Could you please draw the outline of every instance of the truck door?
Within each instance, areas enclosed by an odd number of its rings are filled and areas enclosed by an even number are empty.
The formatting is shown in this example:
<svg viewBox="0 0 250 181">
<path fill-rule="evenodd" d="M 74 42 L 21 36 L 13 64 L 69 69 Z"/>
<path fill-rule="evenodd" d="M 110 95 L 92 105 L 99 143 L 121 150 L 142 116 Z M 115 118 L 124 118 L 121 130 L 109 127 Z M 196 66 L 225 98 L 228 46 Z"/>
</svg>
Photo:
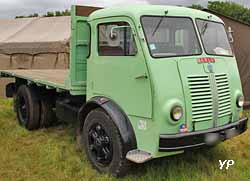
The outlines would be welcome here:
<svg viewBox="0 0 250 181">
<path fill-rule="evenodd" d="M 138 39 L 135 32 L 135 28 L 129 18 L 114 18 L 110 19 L 106 18 L 105 21 L 93 23 L 92 28 L 93 33 L 92 40 L 92 52 L 88 62 L 88 98 L 99 95 L 108 97 L 116 102 L 128 115 L 149 118 L 152 116 L 152 102 L 151 87 L 147 68 L 144 56 Z"/>
</svg>

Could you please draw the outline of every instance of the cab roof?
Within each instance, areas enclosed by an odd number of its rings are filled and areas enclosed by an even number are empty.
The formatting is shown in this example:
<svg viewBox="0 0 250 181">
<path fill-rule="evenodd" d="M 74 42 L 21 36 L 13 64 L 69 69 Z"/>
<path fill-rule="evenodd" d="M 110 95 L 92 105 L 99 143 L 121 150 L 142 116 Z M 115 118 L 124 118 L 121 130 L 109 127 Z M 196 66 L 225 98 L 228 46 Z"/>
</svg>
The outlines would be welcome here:
<svg viewBox="0 0 250 181">
<path fill-rule="evenodd" d="M 223 22 L 220 18 L 215 15 L 202 11 L 184 7 L 176 6 L 172 6 L 152 5 L 133 5 L 135 6 L 114 7 L 101 9 L 94 12 L 89 16 L 89 21 L 95 20 L 98 19 L 110 17 L 125 16 L 138 20 L 142 16 L 148 15 L 153 16 L 162 16 L 166 15 L 167 16 L 188 17 L 195 19 L 196 18 L 207 19 L 211 15 L 210 20 L 219 22 Z M 164 13 L 168 12 L 167 15 Z"/>
</svg>

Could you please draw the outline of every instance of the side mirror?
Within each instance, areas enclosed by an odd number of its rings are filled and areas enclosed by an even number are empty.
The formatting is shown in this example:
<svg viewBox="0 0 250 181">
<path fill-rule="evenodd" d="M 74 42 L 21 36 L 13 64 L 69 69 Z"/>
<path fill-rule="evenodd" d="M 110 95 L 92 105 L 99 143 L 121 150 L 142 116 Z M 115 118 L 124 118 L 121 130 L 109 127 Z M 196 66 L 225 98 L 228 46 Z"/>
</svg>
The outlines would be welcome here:
<svg viewBox="0 0 250 181">
<path fill-rule="evenodd" d="M 234 32 L 230 26 L 228 28 L 228 34 L 229 42 L 232 43 L 234 42 L 233 34 Z"/>
<path fill-rule="evenodd" d="M 119 30 L 125 28 L 130 28 L 131 30 L 131 27 L 129 26 L 115 26 L 111 28 L 110 37 L 112 39 L 116 39 L 117 35 L 117 31 L 115 30 Z"/>
</svg>

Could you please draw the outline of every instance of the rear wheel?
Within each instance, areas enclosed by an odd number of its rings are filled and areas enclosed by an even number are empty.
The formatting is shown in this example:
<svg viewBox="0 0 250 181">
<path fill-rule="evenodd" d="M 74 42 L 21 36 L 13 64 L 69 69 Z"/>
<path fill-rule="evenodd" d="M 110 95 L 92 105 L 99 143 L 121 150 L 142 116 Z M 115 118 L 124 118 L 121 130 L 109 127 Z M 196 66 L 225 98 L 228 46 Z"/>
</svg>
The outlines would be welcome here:
<svg viewBox="0 0 250 181">
<path fill-rule="evenodd" d="M 54 110 L 53 112 L 54 104 L 53 106 L 53 101 L 52 101 L 45 97 L 42 97 L 40 101 L 41 105 L 41 109 L 40 126 L 42 128 L 47 128 L 51 126 L 53 122 L 57 121 L 56 120 L 56 116 Z"/>
<path fill-rule="evenodd" d="M 15 100 L 15 107 L 17 115 L 17 118 L 19 122 L 19 124 L 29 130 L 34 130 L 39 128 L 40 126 L 39 122 L 40 116 L 40 105 L 38 96 L 36 92 L 35 88 L 31 87 L 32 86 L 21 85 L 18 89 L 17 94 Z"/>
<path fill-rule="evenodd" d="M 123 176 L 129 168 L 130 163 L 123 154 L 124 145 L 123 145 L 120 134 L 116 126 L 113 121 L 105 111 L 99 108 L 90 112 L 87 117 L 84 124 L 84 128 L 82 134 L 84 141 L 84 145 L 85 151 L 89 160 L 94 167 L 99 171 L 105 173 L 110 173 L 116 176 Z"/>
<path fill-rule="evenodd" d="M 13 109 L 16 114 L 17 112 L 17 107 L 16 100 L 16 96 L 14 96 L 13 99 Z"/>
</svg>

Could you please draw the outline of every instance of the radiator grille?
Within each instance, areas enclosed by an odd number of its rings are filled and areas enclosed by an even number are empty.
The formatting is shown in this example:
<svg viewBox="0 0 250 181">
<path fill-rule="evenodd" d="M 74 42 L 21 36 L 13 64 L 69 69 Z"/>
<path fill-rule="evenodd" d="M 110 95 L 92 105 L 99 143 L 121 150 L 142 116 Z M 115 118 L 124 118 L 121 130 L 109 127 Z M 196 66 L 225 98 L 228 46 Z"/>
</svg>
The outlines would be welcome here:
<svg viewBox="0 0 250 181">
<path fill-rule="evenodd" d="M 218 118 L 219 118 L 230 115 L 231 113 L 231 98 L 229 84 L 227 74 L 216 74 L 215 77 L 217 87 L 218 95 L 218 102 L 219 106 L 218 111 Z"/>
<path fill-rule="evenodd" d="M 190 91 L 191 96 L 192 108 L 192 118 L 194 122 L 208 121 L 213 119 L 213 97 L 212 90 L 210 82 L 209 77 L 208 75 L 200 75 L 198 76 L 188 76 L 188 83 Z M 228 78 L 226 74 L 215 74 L 215 82 L 217 90 L 218 104 L 218 118 L 222 118 L 222 117 L 231 115 L 231 98 Z"/>
<path fill-rule="evenodd" d="M 189 76 L 188 78 L 188 82 L 191 96 L 192 106 L 192 117 L 193 121 L 198 122 L 204 121 L 208 121 L 213 119 L 213 101 L 210 82 L 208 75 L 202 75 L 200 76 Z"/>
</svg>

